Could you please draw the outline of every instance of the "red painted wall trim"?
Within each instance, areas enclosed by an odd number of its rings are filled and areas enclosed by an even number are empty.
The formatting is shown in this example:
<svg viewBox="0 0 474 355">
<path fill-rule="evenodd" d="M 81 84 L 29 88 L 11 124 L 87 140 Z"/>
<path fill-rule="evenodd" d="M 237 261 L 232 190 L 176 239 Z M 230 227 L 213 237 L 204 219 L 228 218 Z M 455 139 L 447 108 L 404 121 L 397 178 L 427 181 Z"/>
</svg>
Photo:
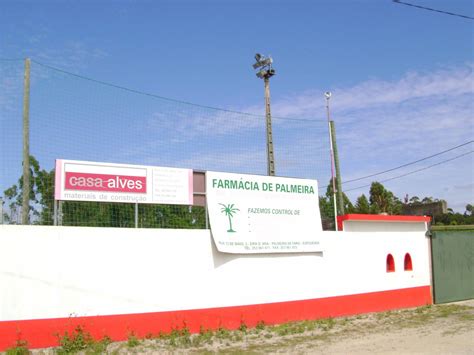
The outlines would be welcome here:
<svg viewBox="0 0 474 355">
<path fill-rule="evenodd" d="M 363 214 L 347 214 L 342 216 L 337 216 L 338 226 L 339 230 L 343 230 L 343 221 L 357 220 L 358 221 L 365 221 L 388 222 L 430 222 L 432 217 L 426 216 L 412 216 L 390 215 L 385 215 Z"/>
<path fill-rule="evenodd" d="M 164 312 L 65 318 L 10 321 L 0 321 L 0 351 L 4 350 L 15 345 L 17 339 L 27 340 L 30 348 L 58 346 L 58 335 L 63 335 L 66 331 L 70 332 L 79 325 L 92 335 L 95 339 L 99 339 L 106 335 L 113 340 L 125 340 L 131 331 L 139 337 L 144 337 L 149 334 L 156 335 L 160 332 L 169 332 L 174 328 L 182 328 L 185 324 L 193 334 L 199 332 L 201 326 L 207 329 L 215 329 L 222 327 L 229 329 L 237 329 L 243 321 L 248 327 L 254 327 L 259 321 L 263 321 L 267 324 L 276 324 L 291 321 L 343 316 L 364 313 L 420 306 L 432 303 L 430 290 L 430 286 L 419 287 L 361 294 L 305 300 L 253 305 Z"/>
</svg>

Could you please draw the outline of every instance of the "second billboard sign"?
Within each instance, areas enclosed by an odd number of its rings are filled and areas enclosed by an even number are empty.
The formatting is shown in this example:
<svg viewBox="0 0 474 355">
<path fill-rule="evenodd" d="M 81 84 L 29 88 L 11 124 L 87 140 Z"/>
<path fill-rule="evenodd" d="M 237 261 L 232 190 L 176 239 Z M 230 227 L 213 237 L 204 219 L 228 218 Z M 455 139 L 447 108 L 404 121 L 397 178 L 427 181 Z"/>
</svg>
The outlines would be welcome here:
<svg viewBox="0 0 474 355">
<path fill-rule="evenodd" d="M 184 169 L 105 163 L 67 160 L 57 159 L 56 164 L 55 193 L 55 200 L 87 201 L 128 203 L 163 204 L 174 204 L 193 205 L 192 169 Z"/>
</svg>

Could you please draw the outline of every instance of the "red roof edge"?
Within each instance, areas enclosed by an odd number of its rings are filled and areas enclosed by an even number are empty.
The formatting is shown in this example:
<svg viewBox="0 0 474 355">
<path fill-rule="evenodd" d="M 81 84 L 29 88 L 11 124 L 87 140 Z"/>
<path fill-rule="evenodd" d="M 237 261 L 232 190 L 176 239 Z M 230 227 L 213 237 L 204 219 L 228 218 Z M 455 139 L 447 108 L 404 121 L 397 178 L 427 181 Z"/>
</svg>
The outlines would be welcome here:
<svg viewBox="0 0 474 355">
<path fill-rule="evenodd" d="M 339 230 L 343 230 L 343 221 L 349 220 L 356 221 L 354 220 L 361 221 L 367 221 L 390 222 L 431 222 L 431 217 L 427 216 L 415 216 L 393 215 L 387 215 L 365 214 L 347 214 L 345 215 L 337 217 L 338 227 Z"/>
</svg>

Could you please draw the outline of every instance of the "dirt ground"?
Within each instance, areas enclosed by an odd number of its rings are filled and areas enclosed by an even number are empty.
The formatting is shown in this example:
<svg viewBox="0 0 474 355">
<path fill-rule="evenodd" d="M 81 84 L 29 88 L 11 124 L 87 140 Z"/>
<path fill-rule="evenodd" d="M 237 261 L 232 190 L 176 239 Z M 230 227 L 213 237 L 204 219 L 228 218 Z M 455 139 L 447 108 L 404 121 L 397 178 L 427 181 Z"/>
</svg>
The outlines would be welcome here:
<svg viewBox="0 0 474 355">
<path fill-rule="evenodd" d="M 469 301 L 411 309 L 324 320 L 297 322 L 274 326 L 267 326 L 261 323 L 257 328 L 247 329 L 244 324 L 239 331 L 228 331 L 224 329 L 212 332 L 203 331 L 199 334 L 191 335 L 185 330 L 176 331 L 170 335 L 163 335 L 144 340 L 135 338 L 132 334 L 126 342 L 94 344 L 79 352 L 86 354 L 96 354 L 100 353 L 115 354 L 209 354 L 213 353 L 232 354 L 265 354 L 272 353 L 295 354 L 459 354 L 474 354 L 474 300 Z M 62 348 L 37 350 L 32 353 L 44 355 L 73 352 L 75 347 L 67 346 Z"/>
</svg>

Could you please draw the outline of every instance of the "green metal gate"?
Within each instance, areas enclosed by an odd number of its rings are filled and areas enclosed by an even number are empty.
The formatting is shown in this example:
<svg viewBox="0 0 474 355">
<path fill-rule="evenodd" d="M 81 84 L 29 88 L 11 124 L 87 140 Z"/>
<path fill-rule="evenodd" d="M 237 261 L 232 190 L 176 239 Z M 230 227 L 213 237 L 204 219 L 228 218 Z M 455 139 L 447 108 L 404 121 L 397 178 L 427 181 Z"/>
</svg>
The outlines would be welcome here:
<svg viewBox="0 0 474 355">
<path fill-rule="evenodd" d="M 455 229 L 444 227 L 433 227 L 432 232 L 432 243 L 431 245 L 434 303 L 443 303 L 470 299 L 474 299 L 474 226 L 459 226 Z"/>
</svg>

